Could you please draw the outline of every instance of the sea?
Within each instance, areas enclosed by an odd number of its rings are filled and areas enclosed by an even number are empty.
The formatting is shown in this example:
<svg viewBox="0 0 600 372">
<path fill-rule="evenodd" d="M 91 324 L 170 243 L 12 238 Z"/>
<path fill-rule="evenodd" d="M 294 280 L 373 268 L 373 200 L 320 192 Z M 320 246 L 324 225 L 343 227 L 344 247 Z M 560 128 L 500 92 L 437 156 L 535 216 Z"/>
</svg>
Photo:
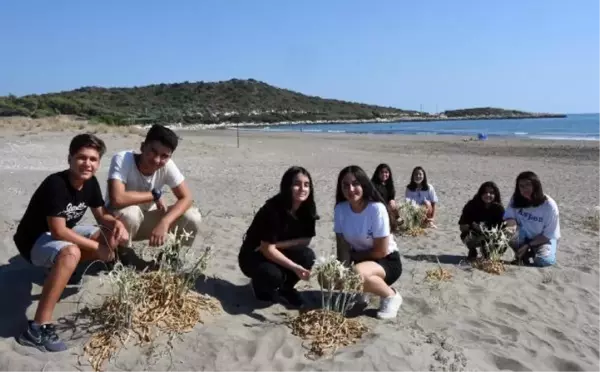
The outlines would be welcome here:
<svg viewBox="0 0 600 372">
<path fill-rule="evenodd" d="M 308 132 L 337 133 L 402 134 L 452 135 L 469 136 L 485 139 L 489 137 L 510 137 L 555 140 L 579 140 L 600 141 L 600 114 L 569 114 L 563 118 L 555 118 L 484 120 L 446 120 L 423 122 L 354 123 L 316 124 L 302 124 L 271 126 L 266 126 L 256 129 L 263 131 L 285 131 Z"/>
</svg>

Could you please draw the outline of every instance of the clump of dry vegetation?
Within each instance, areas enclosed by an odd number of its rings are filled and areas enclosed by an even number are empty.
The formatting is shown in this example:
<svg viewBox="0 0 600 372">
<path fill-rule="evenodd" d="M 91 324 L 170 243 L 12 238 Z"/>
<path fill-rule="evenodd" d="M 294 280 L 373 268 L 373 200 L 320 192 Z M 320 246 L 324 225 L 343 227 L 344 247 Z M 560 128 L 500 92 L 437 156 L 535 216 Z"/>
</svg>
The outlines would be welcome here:
<svg viewBox="0 0 600 372">
<path fill-rule="evenodd" d="M 413 237 L 421 235 L 425 233 L 425 229 L 422 227 L 425 225 L 427 218 L 425 207 L 419 205 L 413 200 L 405 200 L 397 203 L 397 209 L 399 218 L 402 223 L 399 225 L 398 234 L 401 235 L 413 236 Z"/>
<path fill-rule="evenodd" d="M 99 306 L 90 306 L 83 309 L 80 315 L 88 319 L 91 325 L 92 336 L 83 348 L 93 368 L 96 372 L 102 370 L 104 363 L 133 338 L 141 345 L 150 344 L 160 333 L 169 336 L 169 344 L 173 337 L 192 330 L 197 323 L 202 322 L 202 313 L 218 313 L 221 309 L 217 300 L 208 296 L 199 294 L 193 290 L 196 280 L 207 268 L 211 248 L 206 248 L 199 258 L 194 258 L 190 248 L 183 248 L 182 241 L 191 237 L 189 233 L 177 234 L 176 230 L 169 233 L 166 243 L 158 249 L 155 256 L 156 270 L 138 272 L 132 267 L 127 267 L 118 262 L 112 271 L 102 278 L 111 287 L 111 293 L 104 297 Z"/>
<path fill-rule="evenodd" d="M 483 251 L 487 253 L 487 257 L 478 257 L 473 263 L 474 267 L 488 273 L 498 275 L 503 273 L 506 269 L 502 257 L 509 247 L 510 237 L 503 227 L 497 227 L 487 228 L 484 224 L 480 224 L 480 228 L 482 237 Z"/>
<path fill-rule="evenodd" d="M 597 233 L 600 233 L 600 206 L 595 206 L 589 215 L 584 218 L 584 226 L 588 229 Z"/>
<path fill-rule="evenodd" d="M 450 281 L 453 277 L 453 275 L 449 270 L 442 268 L 441 264 L 438 259 L 437 261 L 438 267 L 434 269 L 430 269 L 426 271 L 426 275 L 425 279 L 428 281 L 441 282 L 446 281 Z"/>
<path fill-rule="evenodd" d="M 288 323 L 294 335 L 298 336 L 310 342 L 309 350 L 306 356 L 310 358 L 317 358 L 334 351 L 338 348 L 352 344 L 358 341 L 369 329 L 358 320 L 346 318 L 346 313 L 354 304 L 358 295 L 362 292 L 362 280 L 352 267 L 347 267 L 334 256 L 327 258 L 319 258 L 312 271 L 312 277 L 316 277 L 321 291 L 321 308 L 302 312 Z"/>
</svg>

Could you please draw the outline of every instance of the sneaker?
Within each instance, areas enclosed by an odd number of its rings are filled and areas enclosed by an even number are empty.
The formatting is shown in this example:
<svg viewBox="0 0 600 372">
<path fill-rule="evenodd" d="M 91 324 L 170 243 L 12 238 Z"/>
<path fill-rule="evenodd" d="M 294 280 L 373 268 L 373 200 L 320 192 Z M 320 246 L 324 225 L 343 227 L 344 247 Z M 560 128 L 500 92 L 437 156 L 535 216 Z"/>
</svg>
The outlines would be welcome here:
<svg viewBox="0 0 600 372">
<path fill-rule="evenodd" d="M 34 325 L 32 321 L 28 321 L 28 327 L 19 337 L 17 341 L 22 345 L 35 347 L 43 352 L 58 352 L 67 350 L 67 345 L 57 336 L 54 324 Z"/>
<path fill-rule="evenodd" d="M 393 295 L 385 298 L 381 298 L 380 308 L 376 316 L 381 319 L 392 319 L 396 317 L 399 310 L 403 301 L 402 297 L 399 293 L 397 292 Z"/>
<path fill-rule="evenodd" d="M 478 253 L 476 249 L 474 248 L 470 248 L 468 253 L 467 260 L 470 262 L 472 262 L 476 260 L 478 255 Z"/>
<path fill-rule="evenodd" d="M 281 288 L 278 292 L 279 297 L 281 298 L 290 305 L 297 308 L 300 308 L 304 305 L 304 301 L 301 295 L 297 290 L 293 288 L 285 289 Z"/>
</svg>

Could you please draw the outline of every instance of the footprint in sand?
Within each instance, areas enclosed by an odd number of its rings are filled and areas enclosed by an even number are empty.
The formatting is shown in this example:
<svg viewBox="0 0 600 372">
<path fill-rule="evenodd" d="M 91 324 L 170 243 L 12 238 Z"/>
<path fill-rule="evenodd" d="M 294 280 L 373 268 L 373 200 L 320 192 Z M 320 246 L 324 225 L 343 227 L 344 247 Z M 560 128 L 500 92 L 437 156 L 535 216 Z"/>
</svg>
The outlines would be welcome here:
<svg viewBox="0 0 600 372">
<path fill-rule="evenodd" d="M 495 306 L 501 309 L 503 309 L 518 316 L 524 316 L 528 314 L 528 311 L 515 305 L 507 303 L 500 301 L 494 301 Z"/>
</svg>

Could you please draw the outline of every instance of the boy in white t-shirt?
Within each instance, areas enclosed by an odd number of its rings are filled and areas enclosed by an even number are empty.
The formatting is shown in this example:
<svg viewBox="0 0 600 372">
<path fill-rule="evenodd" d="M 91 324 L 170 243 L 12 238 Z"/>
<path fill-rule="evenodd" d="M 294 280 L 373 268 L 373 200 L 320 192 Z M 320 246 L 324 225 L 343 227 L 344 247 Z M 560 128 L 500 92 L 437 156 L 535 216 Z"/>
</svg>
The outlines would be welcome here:
<svg viewBox="0 0 600 372">
<path fill-rule="evenodd" d="M 514 193 L 505 212 L 504 217 L 507 227 L 515 233 L 511 245 L 515 251 L 516 262 L 522 261 L 526 264 L 531 264 L 530 260 L 533 260 L 533 265 L 541 267 L 550 266 L 556 264 L 556 252 L 560 235 L 559 211 L 556 202 L 549 196 L 544 194 L 540 180 L 534 172 L 526 171 L 518 175 Z"/>
<path fill-rule="evenodd" d="M 181 173 L 171 158 L 178 144 L 178 137 L 172 130 L 160 125 L 154 125 L 148 132 L 144 141 L 141 146 L 141 153 L 135 153 L 131 151 L 122 151 L 114 155 L 111 161 L 108 178 L 108 200 L 107 207 L 124 223 L 128 230 L 132 241 L 149 240 L 150 246 L 161 246 L 165 241 L 167 232 L 178 226 L 178 234 L 184 231 L 192 233 L 192 237 L 183 241 L 183 245 L 191 245 L 199 228 L 201 216 L 197 208 L 192 207 L 192 195 Z M 163 196 L 163 188 L 166 184 L 178 199 L 171 207 L 166 205 Z"/>
</svg>

